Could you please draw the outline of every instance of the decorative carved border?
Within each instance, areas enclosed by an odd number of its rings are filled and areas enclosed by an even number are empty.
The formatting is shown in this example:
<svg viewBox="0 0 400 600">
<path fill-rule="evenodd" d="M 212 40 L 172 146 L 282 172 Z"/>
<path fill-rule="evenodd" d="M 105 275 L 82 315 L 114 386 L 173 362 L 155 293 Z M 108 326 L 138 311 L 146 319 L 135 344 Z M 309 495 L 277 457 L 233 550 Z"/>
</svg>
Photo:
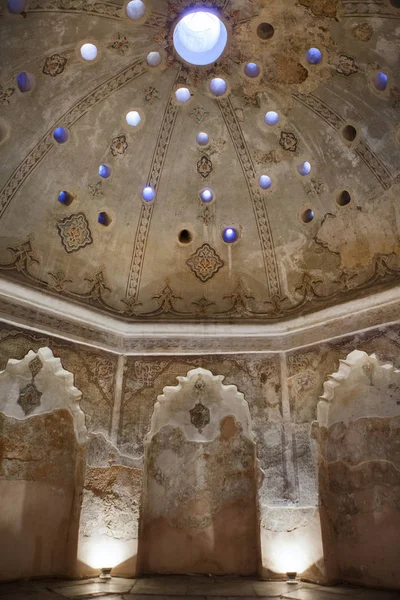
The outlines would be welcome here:
<svg viewBox="0 0 400 600">
<path fill-rule="evenodd" d="M 70 128 L 80 120 L 89 110 L 132 81 L 147 71 L 147 66 L 143 59 L 137 59 L 135 62 L 101 84 L 79 101 L 62 116 L 48 131 L 30 152 L 12 174 L 0 192 L 0 220 L 16 193 L 28 177 L 52 149 L 55 147 L 53 139 L 53 131 L 58 126 L 62 126 Z"/>
<path fill-rule="evenodd" d="M 126 296 L 125 303 L 129 311 L 132 307 L 136 305 L 139 289 L 148 235 L 154 208 L 154 202 L 143 202 L 136 231 L 134 246 L 126 292 Z M 176 119 L 178 110 L 178 107 L 170 97 L 164 113 L 162 124 L 159 133 L 147 182 L 147 184 L 157 190 L 160 180 Z M 180 70 L 174 82 L 175 84 L 180 75 Z"/>
<path fill-rule="evenodd" d="M 272 233 L 267 212 L 257 183 L 255 167 L 230 99 L 222 99 L 217 102 L 236 151 L 237 157 L 240 163 L 245 177 L 252 202 L 263 254 L 264 264 L 268 285 L 270 297 L 281 298 L 281 287 Z"/>
<path fill-rule="evenodd" d="M 65 300 L 60 300 L 60 309 L 57 315 L 52 314 L 47 307 L 45 295 L 41 292 L 43 303 L 33 302 L 29 294 L 6 297 L 0 291 L 0 320 L 13 328 L 17 326 L 29 331 L 37 331 L 44 335 L 120 354 L 135 355 L 151 355 L 184 353 L 197 355 L 203 352 L 207 354 L 265 352 L 266 347 L 272 352 L 300 349 L 306 344 L 313 345 L 326 341 L 348 337 L 356 328 L 359 332 L 394 322 L 399 315 L 400 302 L 397 290 L 391 290 L 367 299 L 363 312 L 359 312 L 359 303 L 349 303 L 312 314 L 308 326 L 304 327 L 303 320 L 292 319 L 284 325 L 277 323 L 247 323 L 241 321 L 236 325 L 211 322 L 197 325 L 189 323 L 165 323 L 162 334 L 155 331 L 153 323 L 130 323 L 125 321 L 121 328 L 121 321 L 112 317 L 91 313 L 85 308 L 83 314 L 75 305 L 70 313 Z"/>
<path fill-rule="evenodd" d="M 341 13 L 343 17 L 359 17 L 368 18 L 377 17 L 393 19 L 400 19 L 400 15 L 391 12 L 387 4 L 382 0 L 342 0 Z"/>
<path fill-rule="evenodd" d="M 321 100 L 312 94 L 306 95 L 298 93 L 293 93 L 293 98 L 310 110 L 324 121 L 336 131 L 339 131 L 342 125 L 346 122 L 344 118 L 339 115 L 330 107 Z M 387 168 L 375 154 L 372 150 L 365 142 L 361 141 L 355 151 L 369 169 L 385 190 L 389 189 L 393 182 L 393 177 Z"/>
<path fill-rule="evenodd" d="M 110 19 L 117 21 L 125 21 L 127 20 L 123 13 L 123 8 L 121 5 L 106 1 L 80 0 L 46 0 L 29 0 L 26 13 L 38 13 L 57 12 L 67 14 L 82 14 Z M 141 26 L 158 29 L 165 26 L 166 16 L 160 13 L 152 12 L 146 22 Z"/>
</svg>

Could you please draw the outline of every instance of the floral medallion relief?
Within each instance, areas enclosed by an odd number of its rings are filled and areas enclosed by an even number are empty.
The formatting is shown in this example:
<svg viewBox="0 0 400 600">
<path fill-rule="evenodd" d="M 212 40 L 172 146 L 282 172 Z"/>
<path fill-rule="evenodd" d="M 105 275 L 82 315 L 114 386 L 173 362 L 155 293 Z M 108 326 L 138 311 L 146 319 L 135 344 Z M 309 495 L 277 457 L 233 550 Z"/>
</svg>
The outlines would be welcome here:
<svg viewBox="0 0 400 600">
<path fill-rule="evenodd" d="M 93 243 L 93 241 L 88 222 L 84 213 L 77 213 L 63 219 L 57 225 L 62 244 L 67 253 L 73 253 Z"/>
</svg>

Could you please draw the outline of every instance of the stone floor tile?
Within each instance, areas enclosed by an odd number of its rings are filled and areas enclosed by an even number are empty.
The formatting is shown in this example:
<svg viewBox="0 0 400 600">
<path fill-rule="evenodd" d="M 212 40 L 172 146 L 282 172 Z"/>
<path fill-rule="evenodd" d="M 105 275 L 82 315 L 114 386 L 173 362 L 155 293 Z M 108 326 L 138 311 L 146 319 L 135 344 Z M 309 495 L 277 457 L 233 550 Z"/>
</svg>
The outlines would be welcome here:
<svg viewBox="0 0 400 600">
<path fill-rule="evenodd" d="M 392 591 L 394 592 L 379 590 L 367 589 L 353 588 L 355 591 L 353 596 L 355 600 L 400 600 L 400 591 Z"/>
<path fill-rule="evenodd" d="M 189 582 L 188 592 L 188 596 L 205 595 L 208 597 L 246 597 L 256 596 L 250 580 L 238 580 L 222 579 L 224 580 L 197 582 L 199 583 L 193 583 Z"/>
<path fill-rule="evenodd" d="M 193 596 L 187 597 L 189 596 L 174 595 L 156 594 L 152 595 L 140 594 L 135 595 L 133 594 L 123 595 L 123 600 L 182 600 L 190 598 L 190 600 L 207 600 L 206 596 Z"/>
<path fill-rule="evenodd" d="M 173 595 L 180 596 L 184 596 L 187 594 L 188 584 L 188 578 L 162 577 L 157 578 L 148 578 L 138 579 L 131 589 L 130 594 L 136 595 L 140 594 L 145 595 L 164 595 L 169 596 Z"/>
<path fill-rule="evenodd" d="M 325 588 L 319 586 L 314 588 L 305 588 L 297 590 L 293 592 L 284 594 L 282 598 L 289 600 L 343 600 L 346 598 L 353 600 L 400 600 L 400 593 L 396 592 L 390 592 L 375 590 L 368 590 L 355 587 L 354 588 L 341 586 L 337 587 Z"/>
<path fill-rule="evenodd" d="M 6 583 L 0 584 L 0 596 L 1 600 L 3 600 L 13 593 L 22 593 L 26 592 L 26 593 L 35 591 L 35 588 L 33 587 L 31 582 L 27 581 L 28 582 L 18 582 Z"/>
<path fill-rule="evenodd" d="M 252 584 L 253 587 L 257 596 L 262 596 L 279 597 L 284 594 L 290 593 L 297 590 L 302 588 L 303 584 L 300 582 L 297 584 L 287 584 L 286 582 L 270 581 L 253 581 Z"/>
<path fill-rule="evenodd" d="M 31 581 L 31 585 L 38 589 L 44 589 L 71 586 L 85 585 L 91 583 L 98 583 L 101 581 L 97 578 L 92 578 L 88 579 L 39 579 Z"/>
<path fill-rule="evenodd" d="M 333 592 L 324 590 L 319 587 L 318 589 L 314 588 L 304 588 L 285 593 L 282 598 L 286 599 L 295 600 L 337 600 L 339 597 L 343 600 L 343 596 L 338 595 Z"/>
<path fill-rule="evenodd" d="M 53 592 L 46 590 L 31 590 L 29 591 L 26 590 L 8 594 L 9 595 L 0 595 L 0 599 L 15 600 L 60 600 L 60 596 Z"/>
<path fill-rule="evenodd" d="M 121 580 L 114 578 L 106 582 L 88 582 L 82 583 L 74 582 L 70 582 L 66 585 L 50 588 L 55 592 L 61 596 L 70 599 L 78 600 L 86 598 L 106 596 L 113 594 L 122 594 L 129 593 L 132 588 L 132 580 Z"/>
</svg>

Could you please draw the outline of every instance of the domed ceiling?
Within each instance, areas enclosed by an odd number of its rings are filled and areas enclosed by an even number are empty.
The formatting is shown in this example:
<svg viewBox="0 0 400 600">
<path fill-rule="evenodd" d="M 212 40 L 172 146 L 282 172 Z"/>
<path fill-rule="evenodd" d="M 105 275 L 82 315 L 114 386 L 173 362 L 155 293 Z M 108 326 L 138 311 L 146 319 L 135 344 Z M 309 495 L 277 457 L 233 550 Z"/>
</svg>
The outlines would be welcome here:
<svg viewBox="0 0 400 600">
<path fill-rule="evenodd" d="M 0 21 L 2 46 L 0 105 L 1 181 L 0 204 L 0 277 L 47 292 L 49 305 L 55 295 L 128 320 L 276 320 L 313 311 L 397 284 L 400 276 L 399 206 L 400 162 L 400 1 L 394 0 L 220 0 L 189 3 L 183 0 L 147 0 L 130 2 L 78 0 L 20 0 L 3 4 Z M 202 8 L 221 20 L 228 39 L 221 55 L 211 65 L 194 66 L 182 59 L 174 48 L 174 28 L 187 13 Z"/>
</svg>

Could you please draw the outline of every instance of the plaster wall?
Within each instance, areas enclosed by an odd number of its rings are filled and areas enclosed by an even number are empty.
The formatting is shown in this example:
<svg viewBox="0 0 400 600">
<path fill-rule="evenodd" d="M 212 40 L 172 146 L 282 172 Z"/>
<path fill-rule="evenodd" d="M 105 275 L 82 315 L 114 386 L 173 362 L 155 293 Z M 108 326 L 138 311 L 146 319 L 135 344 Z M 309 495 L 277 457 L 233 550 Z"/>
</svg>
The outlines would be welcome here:
<svg viewBox="0 0 400 600">
<path fill-rule="evenodd" d="M 256 482 L 257 471 L 254 438 L 251 431 L 248 405 L 235 386 L 222 385 L 222 376 L 215 376 L 209 371 L 201 368 L 189 371 L 188 377 L 179 377 L 179 386 L 166 388 L 156 404 L 149 433 L 146 439 L 145 462 L 145 485 L 143 499 L 140 544 L 141 571 L 147 573 L 202 573 L 253 575 L 258 571 L 258 537 Z"/>
<path fill-rule="evenodd" d="M 355 583 L 362 582 L 372 586 L 399 587 L 398 558 L 393 550 L 398 546 L 400 539 L 400 475 L 399 444 L 400 418 L 400 372 L 390 364 L 381 364 L 375 355 L 368 356 L 365 352 L 353 351 L 340 364 L 339 370 L 331 376 L 324 386 L 324 393 L 318 405 L 318 420 L 321 428 L 315 427 L 315 435 L 319 445 L 320 497 L 325 544 L 334 548 L 328 554 L 328 570 L 333 578 L 346 580 Z"/>
<path fill-rule="evenodd" d="M 10 359 L 0 375 L 0 496 L 1 500 L 0 523 L 0 556 L 1 564 L 0 579 L 12 579 L 47 576 L 59 576 L 73 571 L 75 562 L 77 535 L 79 524 L 79 496 L 82 489 L 85 459 L 86 430 L 83 414 L 79 407 L 81 392 L 74 387 L 72 374 L 64 370 L 59 359 L 54 357 L 49 348 L 42 348 L 36 353 L 31 350 L 22 360 Z"/>
<path fill-rule="evenodd" d="M 146 498 L 150 485 L 159 501 L 161 487 L 147 475 L 157 463 L 176 478 L 177 484 L 169 485 L 172 492 L 180 486 L 197 499 L 204 498 L 207 444 L 213 456 L 223 458 L 225 465 L 213 464 L 210 479 L 212 487 L 231 474 L 250 490 L 250 480 L 255 482 L 255 496 L 258 513 L 255 540 L 259 574 L 265 578 L 279 578 L 290 569 L 313 581 L 353 580 L 360 584 L 399 588 L 399 584 L 389 564 L 395 558 L 388 543 L 384 555 L 388 570 L 379 572 L 377 541 L 381 533 L 394 544 L 398 540 L 397 502 L 396 429 L 398 425 L 392 408 L 382 416 L 373 412 L 373 397 L 382 397 L 383 382 L 373 392 L 367 376 L 364 393 L 355 398 L 354 406 L 362 406 L 366 397 L 366 414 L 339 426 L 346 432 L 336 446 L 317 437 L 315 421 L 325 382 L 347 355 L 356 348 L 377 354 L 378 361 L 399 366 L 400 331 L 397 325 L 377 328 L 285 353 L 261 352 L 255 354 L 156 356 L 117 356 L 78 344 L 5 325 L 0 328 L 0 368 L 4 368 L 10 356 L 21 361 L 28 352 L 47 345 L 73 375 L 82 395 L 79 403 L 83 410 L 88 433 L 82 503 L 72 509 L 73 519 L 79 520 L 70 562 L 73 573 L 80 576 L 97 574 L 102 565 L 114 566 L 114 574 L 129 575 L 157 569 L 166 556 L 153 550 L 151 534 L 142 536 L 148 504 Z M 204 369 L 224 377 L 223 386 L 236 386 L 239 396 L 243 393 L 248 412 L 234 418 L 244 429 L 228 440 L 221 438 L 221 423 L 231 412 L 216 413 L 211 438 L 204 438 L 191 423 L 188 411 L 183 422 L 178 404 L 159 421 L 155 416 L 157 399 L 191 369 Z M 349 514 L 347 498 L 356 497 L 360 510 L 351 520 L 356 536 L 355 554 L 373 577 L 359 567 L 356 578 L 344 566 L 352 560 L 346 536 L 340 544 L 327 516 L 336 513 L 340 528 Z M 192 490 L 180 471 L 172 466 L 186 464 L 186 456 L 195 456 L 201 444 L 203 450 L 200 462 L 203 479 Z M 229 487 L 220 486 L 221 494 L 207 496 L 214 510 L 213 534 L 221 529 L 217 520 L 219 506 L 224 524 L 232 518 L 224 494 L 229 492 Z M 42 479 L 36 473 L 28 482 L 30 502 L 40 504 Z M 196 500 L 193 506 L 183 503 L 186 522 L 194 518 L 188 507 L 198 511 L 196 519 L 213 512 Z M 378 476 L 371 465 L 378 455 L 380 466 L 391 457 L 380 486 L 372 483 Z M 255 447 L 257 462 L 255 476 L 241 467 L 251 458 L 249 443 Z M 161 511 L 162 518 L 177 523 L 166 499 Z M 26 420 L 55 418 L 58 409 L 44 415 L 31 416 Z M 338 494 L 330 488 L 350 480 L 348 489 Z M 15 478 L 25 482 L 22 465 L 15 465 Z M 152 500 L 150 514 L 152 522 L 160 517 Z M 328 467 L 323 471 L 320 461 L 326 445 L 326 458 Z M 368 527 L 375 539 L 373 544 L 365 543 Z M 4 515 L 17 510 L 18 504 L 15 500 L 14 507 L 3 507 Z M 231 457 L 234 447 L 243 461 L 234 462 Z M 343 473 L 335 471 L 339 458 L 344 461 Z M 162 534 L 173 537 L 178 532 L 163 528 Z M 373 443 L 368 441 L 368 426 L 373 427 Z M 253 526 L 252 519 L 246 524 L 241 524 L 248 533 Z M 21 439 L 14 436 L 20 454 L 23 448 Z M 184 535 L 178 541 L 182 550 L 187 542 Z M 14 479 L 6 473 L 2 485 Z M 250 505 L 250 493 L 240 496 Z M 349 397 L 343 396 L 344 405 L 352 405 Z M 333 454 L 348 451 L 350 458 Z M 221 570 L 232 570 L 231 564 L 221 566 Z M 183 562 L 179 570 L 193 567 Z M 207 533 L 203 547 L 209 549 Z M 337 423 L 328 425 L 336 431 Z M 369 477 L 363 471 L 365 462 Z M 21 577 L 15 571 L 11 578 Z M 30 550 L 25 558 L 31 560 Z M 364 421 L 366 429 L 359 429 Z M 171 459 L 165 460 L 165 451 Z"/>
</svg>

